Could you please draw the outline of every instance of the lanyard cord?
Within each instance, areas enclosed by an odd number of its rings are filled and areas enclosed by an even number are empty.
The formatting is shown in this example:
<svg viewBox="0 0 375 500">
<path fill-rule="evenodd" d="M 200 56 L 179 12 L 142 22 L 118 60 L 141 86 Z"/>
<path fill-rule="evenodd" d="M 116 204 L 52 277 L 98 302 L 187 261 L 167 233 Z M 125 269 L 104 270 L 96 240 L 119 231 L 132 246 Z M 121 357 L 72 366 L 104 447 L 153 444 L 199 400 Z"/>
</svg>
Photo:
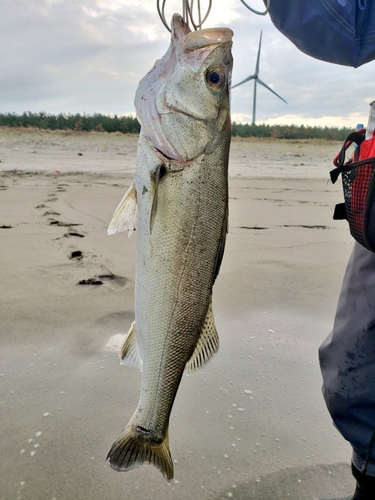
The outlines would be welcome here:
<svg viewBox="0 0 375 500">
<path fill-rule="evenodd" d="M 206 13 L 202 18 L 201 0 L 196 0 L 196 6 L 194 6 L 194 0 L 182 0 L 182 16 L 184 20 L 189 26 L 190 22 L 195 31 L 201 29 L 203 24 L 207 19 L 212 7 L 212 0 L 208 0 L 208 5 Z M 157 0 L 157 10 L 160 18 L 163 24 L 170 33 L 171 30 L 166 18 L 165 12 L 166 0 Z M 266 7 L 264 11 L 259 11 L 249 6 L 245 0 L 240 0 L 245 7 L 255 14 L 264 16 L 268 13 L 270 5 L 270 0 L 264 0 Z M 198 16 L 198 20 L 196 22 L 194 10 Z"/>
<path fill-rule="evenodd" d="M 196 0 L 196 7 L 194 7 L 194 0 L 182 0 L 182 16 L 184 20 L 188 25 L 190 22 L 195 31 L 196 30 L 201 29 L 202 25 L 207 19 L 212 7 L 212 0 L 208 0 L 208 6 L 206 14 L 202 18 L 201 0 Z M 166 0 L 157 0 L 157 10 L 160 18 L 162 22 L 168 31 L 171 32 L 171 30 L 165 16 L 165 10 Z M 196 20 L 194 12 L 195 10 L 198 16 L 198 20 Z"/>
<path fill-rule="evenodd" d="M 262 15 L 263 16 L 267 14 L 269 10 L 271 0 L 267 0 L 265 1 L 266 5 L 266 7 L 264 11 L 258 11 L 248 5 L 245 0 L 240 0 L 243 4 L 246 7 L 252 12 L 258 15 Z"/>
</svg>

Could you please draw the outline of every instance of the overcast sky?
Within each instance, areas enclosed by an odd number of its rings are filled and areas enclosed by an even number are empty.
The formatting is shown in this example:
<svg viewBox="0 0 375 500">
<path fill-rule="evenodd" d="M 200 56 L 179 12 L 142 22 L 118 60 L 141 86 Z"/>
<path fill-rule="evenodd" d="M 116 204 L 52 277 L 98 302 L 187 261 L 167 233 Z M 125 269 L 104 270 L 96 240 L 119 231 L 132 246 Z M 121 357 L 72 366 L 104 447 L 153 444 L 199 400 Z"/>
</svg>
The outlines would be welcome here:
<svg viewBox="0 0 375 500">
<path fill-rule="evenodd" d="M 129 114 L 134 112 L 133 101 L 138 82 L 165 52 L 169 44 L 169 34 L 162 24 L 157 13 L 155 0 L 0 0 L 0 112 L 45 111 L 49 113 L 82 113 Z M 258 16 L 247 10 L 240 0 L 213 0 L 213 9 L 204 27 L 229 26 L 234 32 L 233 46 L 234 64 L 232 82 L 236 84 L 254 72 L 260 32 L 264 30 L 260 65 L 260 78 L 284 98 L 289 104 L 284 103 L 266 89 L 258 85 L 257 123 L 278 123 L 353 127 L 359 122 L 367 123 L 369 101 L 375 100 L 375 61 L 356 69 L 334 65 L 316 60 L 302 53 L 273 26 L 269 16 Z M 232 120 L 251 123 L 253 83 L 249 82 L 232 91 Z M 166 0 L 168 18 L 174 11 L 181 12 L 181 0 Z M 252 6 L 262 9 L 262 0 L 246 0 Z M 203 7 L 207 4 L 206 0 L 201 0 Z"/>
</svg>

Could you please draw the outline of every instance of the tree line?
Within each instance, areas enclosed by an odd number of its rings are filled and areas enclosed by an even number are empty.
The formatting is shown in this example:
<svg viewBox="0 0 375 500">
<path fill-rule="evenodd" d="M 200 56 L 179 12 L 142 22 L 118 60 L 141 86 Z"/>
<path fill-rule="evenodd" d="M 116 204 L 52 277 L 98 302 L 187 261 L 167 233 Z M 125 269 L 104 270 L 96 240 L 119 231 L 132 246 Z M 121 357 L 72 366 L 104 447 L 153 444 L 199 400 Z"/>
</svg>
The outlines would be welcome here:
<svg viewBox="0 0 375 500">
<path fill-rule="evenodd" d="M 232 127 L 232 135 L 245 138 L 248 137 L 286 139 L 317 139 L 336 140 L 343 141 L 355 129 L 355 124 L 353 129 L 348 128 L 308 126 L 302 125 L 274 125 L 262 124 L 256 125 L 247 123 L 243 124 L 233 122 Z"/>
<path fill-rule="evenodd" d="M 37 128 L 45 130 L 66 130 L 79 131 L 116 132 L 138 134 L 140 130 L 140 124 L 136 118 L 131 116 L 120 116 L 116 115 L 110 116 L 97 113 L 92 115 L 82 114 L 66 114 L 62 113 L 55 115 L 42 112 L 37 113 L 25 112 L 21 114 L 9 113 L 4 114 L 0 113 L 0 126 L 13 127 L 28 127 Z"/>
<path fill-rule="evenodd" d="M 25 112 L 21 114 L 9 113 L 0 113 L 0 126 L 9 127 L 29 127 L 47 130 L 59 130 L 110 132 L 118 132 L 123 133 L 138 134 L 140 130 L 140 125 L 136 117 L 130 116 L 107 115 L 96 113 L 91 115 L 85 114 L 66 114 L 62 113 L 55 115 L 42 112 L 37 113 Z M 288 139 L 313 139 L 344 140 L 352 130 L 348 128 L 287 125 L 273 125 L 261 124 L 257 125 L 232 122 L 232 136 L 237 137 L 246 138 L 250 137 L 263 138 Z"/>
</svg>

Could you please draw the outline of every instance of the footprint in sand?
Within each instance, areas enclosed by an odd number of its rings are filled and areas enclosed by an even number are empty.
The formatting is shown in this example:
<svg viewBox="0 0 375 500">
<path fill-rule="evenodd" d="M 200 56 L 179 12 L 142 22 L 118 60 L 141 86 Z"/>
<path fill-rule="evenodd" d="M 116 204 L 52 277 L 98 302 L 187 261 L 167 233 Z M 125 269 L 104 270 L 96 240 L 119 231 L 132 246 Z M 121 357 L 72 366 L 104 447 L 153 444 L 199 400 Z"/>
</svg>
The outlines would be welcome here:
<svg viewBox="0 0 375 500">
<path fill-rule="evenodd" d="M 116 286 L 122 287 L 123 286 L 128 282 L 127 278 L 110 273 L 111 274 L 103 274 L 92 277 L 84 280 L 81 280 L 76 284 L 81 285 L 101 285 L 105 283 L 108 284 L 112 284 Z"/>
<path fill-rule="evenodd" d="M 51 211 L 47 211 L 42 215 L 45 216 L 49 216 L 51 215 L 60 216 L 60 213 L 56 212 L 57 211 L 49 210 Z"/>
<path fill-rule="evenodd" d="M 82 260 L 83 258 L 83 252 L 79 250 L 74 250 L 76 251 L 72 251 L 69 258 L 71 260 Z"/>
<path fill-rule="evenodd" d="M 85 237 L 85 235 L 77 232 L 71 231 L 70 231 L 66 233 L 62 236 L 66 238 L 73 237 L 77 237 L 81 238 Z"/>
<path fill-rule="evenodd" d="M 52 219 L 49 219 L 49 225 L 52 226 L 66 227 L 69 228 L 67 232 L 62 236 L 56 239 L 75 237 L 83 238 L 86 236 L 83 234 L 78 232 L 71 229 L 73 227 L 81 225 L 83 224 L 78 223 L 70 223 L 62 221 Z M 44 214 L 45 216 L 50 215 L 60 215 L 59 213 L 52 211 L 48 211 Z"/>
<path fill-rule="evenodd" d="M 69 223 L 61 221 L 56 220 L 52 220 L 49 225 L 56 225 L 60 227 L 70 227 L 82 225 L 83 224 L 77 223 Z"/>
<path fill-rule="evenodd" d="M 98 278 L 100 277 L 92 277 L 92 278 L 81 280 L 78 283 L 78 285 L 102 285 L 103 283 L 103 281 Z"/>
<path fill-rule="evenodd" d="M 280 227 L 293 228 L 293 227 L 297 228 L 312 229 L 328 229 L 329 227 L 325 225 L 285 225 L 281 226 L 277 226 Z"/>
</svg>

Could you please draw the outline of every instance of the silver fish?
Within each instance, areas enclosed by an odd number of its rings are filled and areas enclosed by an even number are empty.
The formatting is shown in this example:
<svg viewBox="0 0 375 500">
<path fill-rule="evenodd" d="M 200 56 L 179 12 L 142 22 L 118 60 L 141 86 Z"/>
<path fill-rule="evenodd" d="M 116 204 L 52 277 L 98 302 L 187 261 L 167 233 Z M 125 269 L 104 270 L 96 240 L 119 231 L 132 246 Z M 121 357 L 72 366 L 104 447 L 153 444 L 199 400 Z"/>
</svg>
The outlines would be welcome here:
<svg viewBox="0 0 375 500">
<path fill-rule="evenodd" d="M 137 115 L 141 125 L 135 178 L 116 211 L 108 229 L 109 234 L 127 230 L 131 233 L 136 226 L 137 246 L 135 297 L 135 320 L 126 337 L 120 353 L 123 363 L 137 367 L 142 371 L 141 393 L 137 409 L 124 431 L 111 447 L 107 457 L 112 468 L 119 471 L 128 471 L 148 462 L 156 466 L 169 481 L 173 478 L 173 464 L 169 448 L 168 427 L 171 409 L 184 371 L 199 369 L 218 351 L 219 343 L 211 305 L 212 288 L 222 260 L 227 230 L 228 210 L 228 161 L 231 133 L 229 90 L 232 66 L 231 48 L 233 32 L 227 28 L 204 29 L 192 33 L 180 15 L 175 14 L 173 18 L 171 43 L 167 52 L 140 82 L 135 99 Z"/>
</svg>

